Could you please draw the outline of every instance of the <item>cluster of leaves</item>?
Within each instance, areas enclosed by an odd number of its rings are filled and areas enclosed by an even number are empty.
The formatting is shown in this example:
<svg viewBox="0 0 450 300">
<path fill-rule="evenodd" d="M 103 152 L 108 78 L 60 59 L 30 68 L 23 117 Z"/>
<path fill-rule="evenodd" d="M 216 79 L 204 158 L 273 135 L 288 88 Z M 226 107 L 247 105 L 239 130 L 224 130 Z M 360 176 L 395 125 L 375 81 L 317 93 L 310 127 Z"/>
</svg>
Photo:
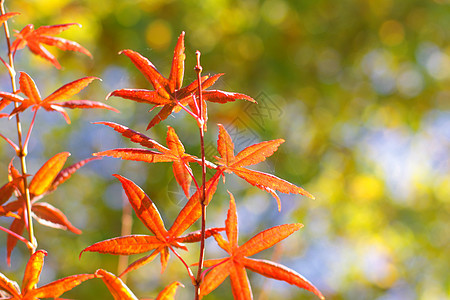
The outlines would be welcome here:
<svg viewBox="0 0 450 300">
<path fill-rule="evenodd" d="M 251 145 L 235 155 L 233 141 L 224 127 L 218 123 L 219 132 L 217 146 L 219 156 L 214 163 L 206 160 L 202 143 L 202 154 L 200 158 L 185 152 L 184 146 L 173 128 L 168 126 L 166 141 L 167 147 L 148 137 L 123 125 L 110 122 L 97 122 L 111 128 L 129 140 L 147 148 L 120 148 L 94 153 L 95 157 L 83 160 L 65 169 L 62 169 L 70 153 L 62 152 L 49 159 L 36 173 L 28 186 L 27 181 L 28 173 L 18 171 L 11 162 L 8 169 L 9 181 L 0 188 L 0 216 L 14 217 L 9 229 L 0 228 L 8 233 L 7 252 L 7 263 L 18 240 L 24 241 L 33 252 L 25 270 L 22 290 L 13 282 L 0 273 L 0 289 L 15 299 L 36 299 L 50 297 L 56 298 L 66 291 L 89 279 L 101 277 L 115 299 L 138 299 L 120 278 L 125 274 L 150 262 L 160 254 L 161 268 L 163 273 L 167 265 L 170 251 L 182 261 L 194 286 L 198 287 L 197 297 L 203 297 L 211 292 L 230 276 L 233 295 L 237 299 L 252 299 L 252 294 L 246 268 L 270 278 L 281 280 L 312 292 L 323 300 L 323 296 L 317 288 L 295 271 L 271 261 L 249 258 L 253 255 L 278 243 L 302 227 L 301 223 L 280 225 L 258 233 L 242 246 L 238 246 L 238 222 L 234 197 L 230 192 L 230 208 L 223 228 L 205 228 L 204 211 L 213 199 L 220 177 L 225 181 L 225 174 L 233 173 L 252 185 L 273 195 L 277 201 L 279 211 L 282 205 L 276 192 L 313 196 L 301 188 L 276 176 L 246 168 L 263 161 L 274 153 L 285 140 L 279 139 Z M 30 232 L 27 216 L 28 210 L 40 224 L 81 234 L 80 230 L 72 225 L 62 212 L 48 203 L 38 201 L 54 190 L 85 163 L 106 156 L 149 163 L 164 162 L 172 163 L 174 177 L 188 199 L 186 205 L 181 209 L 172 226 L 167 230 L 156 206 L 143 190 L 131 180 L 115 173 L 134 211 L 143 224 L 151 231 L 152 235 L 132 235 L 116 237 L 96 243 L 84 249 L 80 254 L 87 251 L 120 255 L 151 253 L 133 262 L 118 276 L 101 269 L 92 274 L 80 274 L 61 279 L 39 288 L 36 288 L 46 252 L 42 250 L 35 251 L 33 241 L 22 237 L 25 228 Z M 202 77 L 198 54 L 197 71 L 198 79 L 183 87 L 185 53 L 184 32 L 179 36 L 175 49 L 170 74 L 167 80 L 147 58 L 132 50 L 124 50 L 120 52 L 126 55 L 153 86 L 153 90 L 139 89 L 121 89 L 111 92 L 107 97 L 115 96 L 163 108 L 148 123 L 147 130 L 167 118 L 170 114 L 184 110 L 196 120 L 199 127 L 202 141 L 207 119 L 207 102 L 225 103 L 239 99 L 256 102 L 253 98 L 244 94 L 209 89 L 223 74 Z M 0 110 L 14 102 L 14 108 L 10 114 L 1 114 L 11 118 L 31 108 L 34 114 L 25 142 L 16 144 L 6 137 L 1 135 L 14 149 L 20 158 L 24 158 L 28 142 L 37 112 L 40 108 L 61 113 L 68 124 L 71 120 L 64 108 L 98 108 L 116 111 L 113 107 L 92 100 L 76 100 L 57 102 L 74 96 L 98 77 L 86 77 L 76 80 L 61 87 L 43 100 L 35 83 L 27 73 L 20 71 L 19 82 L 20 89 L 9 92 L 0 92 Z M 15 73 L 12 61 L 16 52 L 26 46 L 34 53 L 51 62 L 55 67 L 60 68 L 58 61 L 42 44 L 55 46 L 63 50 L 77 51 L 91 56 L 87 50 L 75 42 L 53 36 L 77 23 L 35 27 L 30 24 L 21 30 L 9 50 L 11 60 L 9 64 L 2 60 L 11 74 Z M 204 251 L 204 240 L 212 236 L 221 248 L 228 253 L 230 257 L 206 260 L 203 268 L 203 257 L 196 263 L 189 265 L 176 250 L 188 250 L 184 243 L 202 243 L 200 252 Z M 157 299 L 173 299 L 178 282 L 174 282 L 163 290 Z M 196 180 L 189 163 L 202 165 L 202 181 Z M 202 230 L 185 232 L 202 216 Z M 17 13 L 11 13 L 0 16 L 0 24 Z M 197 265 L 199 270 L 197 278 L 193 275 L 191 267 Z M 206 180 L 206 166 L 215 172 Z M 190 185 L 195 183 L 196 191 L 190 196 Z M 221 236 L 224 230 L 228 241 Z"/>
</svg>

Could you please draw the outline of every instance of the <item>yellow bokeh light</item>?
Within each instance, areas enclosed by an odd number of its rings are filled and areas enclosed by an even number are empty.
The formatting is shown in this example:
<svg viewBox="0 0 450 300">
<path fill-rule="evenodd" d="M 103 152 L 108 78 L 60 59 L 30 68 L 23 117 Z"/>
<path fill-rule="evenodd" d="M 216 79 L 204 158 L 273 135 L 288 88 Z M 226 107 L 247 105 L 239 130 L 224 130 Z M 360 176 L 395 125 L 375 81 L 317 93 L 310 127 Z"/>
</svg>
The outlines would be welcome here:
<svg viewBox="0 0 450 300">
<path fill-rule="evenodd" d="M 169 23 L 163 20 L 159 19 L 149 24 L 146 30 L 146 40 L 148 45 L 152 48 L 156 50 L 162 50 L 166 49 L 169 45 L 172 39 L 172 31 Z"/>
<path fill-rule="evenodd" d="M 379 36 L 382 43 L 388 46 L 395 46 L 403 42 L 405 34 L 403 24 L 395 20 L 389 20 L 384 22 L 381 26 L 379 30 Z"/>
<path fill-rule="evenodd" d="M 374 177 L 370 175 L 358 175 L 354 177 L 350 183 L 349 190 L 350 196 L 356 200 L 365 200 L 370 201 L 378 199 L 383 195 L 383 189 L 384 191 L 383 185 L 378 178 Z"/>
</svg>

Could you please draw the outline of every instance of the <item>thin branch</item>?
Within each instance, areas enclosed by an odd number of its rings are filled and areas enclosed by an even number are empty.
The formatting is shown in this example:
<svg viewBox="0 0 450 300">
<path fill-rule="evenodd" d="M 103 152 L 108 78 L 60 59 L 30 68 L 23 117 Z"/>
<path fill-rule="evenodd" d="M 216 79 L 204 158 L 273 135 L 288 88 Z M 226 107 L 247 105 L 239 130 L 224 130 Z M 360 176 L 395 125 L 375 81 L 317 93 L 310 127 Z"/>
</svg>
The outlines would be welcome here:
<svg viewBox="0 0 450 300">
<path fill-rule="evenodd" d="M 205 242 L 206 220 L 206 172 L 205 153 L 204 140 L 205 118 L 203 114 L 203 101 L 202 97 L 201 76 L 202 68 L 200 62 L 200 57 L 201 53 L 197 49 L 196 53 L 197 61 L 197 65 L 195 66 L 195 70 L 197 73 L 198 89 L 199 97 L 198 95 L 199 105 L 199 113 L 200 121 L 199 125 L 200 137 L 201 150 L 202 168 L 202 188 L 201 207 L 202 211 L 201 222 L 201 238 L 200 251 L 198 265 L 198 269 L 195 288 L 195 299 L 198 300 L 200 297 L 201 274 L 202 274 L 203 265 L 205 254 Z"/>
<path fill-rule="evenodd" d="M 25 140 L 24 145 L 25 152 L 27 152 L 27 148 L 28 144 L 31 134 L 35 121 L 37 113 L 38 110 L 36 109 L 33 115 L 33 117 L 28 130 L 27 135 Z"/>
<path fill-rule="evenodd" d="M 193 274 L 187 263 L 184 260 L 176 251 L 170 244 L 169 247 L 172 251 L 180 260 L 183 263 L 187 270 L 188 274 L 191 279 L 192 283 L 195 284 L 196 280 L 196 279 Z"/>
<path fill-rule="evenodd" d="M 1 137 L 9 144 L 13 147 L 17 154 L 20 150 L 19 147 L 12 141 L 8 138 L 2 134 L 0 132 L 0 137 Z"/>
<path fill-rule="evenodd" d="M 0 230 L 1 230 L 13 236 L 19 240 L 25 243 L 29 249 L 32 249 L 33 247 L 33 245 L 26 239 L 20 235 L 2 226 L 0 226 Z"/>
<path fill-rule="evenodd" d="M 32 245 L 36 245 L 32 220 L 31 207 L 31 199 L 26 175 L 27 173 L 26 161 L 25 158 L 27 154 L 23 146 L 22 139 L 22 131 L 20 119 L 19 114 L 16 114 L 16 125 L 18 137 L 18 145 L 19 151 L 17 151 L 17 155 L 19 156 L 21 164 L 21 170 L 23 178 L 23 182 L 25 193 L 26 202 L 25 204 L 26 208 L 25 213 L 27 222 L 29 226 L 28 227 L 29 240 Z M 7 44 L 8 51 L 9 65 L 8 72 L 10 76 L 12 89 L 13 93 L 17 92 L 15 77 L 16 74 L 14 66 L 14 61 L 13 54 L 11 51 L 11 41 L 8 23 L 6 20 L 3 25 Z M 2 15 L 6 13 L 4 6 L 4 0 L 0 0 L 0 9 Z M 30 249 L 30 255 L 34 253 L 35 249 L 34 247 Z M 14 102 L 15 109 L 18 107 L 18 103 Z"/>
</svg>

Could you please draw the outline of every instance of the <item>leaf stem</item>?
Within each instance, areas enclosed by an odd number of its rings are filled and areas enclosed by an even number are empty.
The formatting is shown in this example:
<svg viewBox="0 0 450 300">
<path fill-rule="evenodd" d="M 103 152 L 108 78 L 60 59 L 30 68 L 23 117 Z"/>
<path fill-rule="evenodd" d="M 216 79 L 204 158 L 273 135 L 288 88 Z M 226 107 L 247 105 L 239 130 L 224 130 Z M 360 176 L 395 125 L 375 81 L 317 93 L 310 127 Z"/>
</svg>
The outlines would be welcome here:
<svg viewBox="0 0 450 300">
<path fill-rule="evenodd" d="M 22 140 L 22 131 L 20 119 L 19 114 L 16 114 L 16 125 L 18 137 L 18 151 L 16 151 L 17 156 L 20 158 L 22 175 L 26 201 L 25 205 L 26 207 L 26 215 L 28 227 L 29 241 L 33 247 L 29 247 L 30 255 L 34 253 L 36 246 L 36 242 L 34 236 L 34 232 L 32 220 L 31 209 L 31 199 L 26 175 L 27 171 L 26 162 L 25 158 L 27 154 L 26 150 L 23 145 Z M 9 67 L 7 67 L 10 76 L 12 89 L 13 93 L 17 92 L 15 77 L 14 61 L 13 54 L 11 51 L 11 41 L 8 24 L 8 21 L 5 21 L 3 25 L 8 49 Z M 0 9 L 2 15 L 6 13 L 4 6 L 4 0 L 0 0 Z M 14 102 L 15 109 L 18 107 L 18 103 Z"/>
<path fill-rule="evenodd" d="M 33 115 L 33 117 L 28 130 L 27 135 L 25 140 L 24 145 L 25 152 L 27 152 L 27 148 L 28 144 L 31 134 L 35 121 L 37 113 L 37 109 L 36 109 Z"/>
<path fill-rule="evenodd" d="M 186 262 L 176 251 L 170 244 L 169 247 L 172 251 L 180 260 L 183 263 L 187 270 L 188 274 L 191 279 L 192 283 L 195 284 L 196 280 L 196 279 L 193 274 L 191 270 Z"/>
<path fill-rule="evenodd" d="M 16 152 L 20 151 L 18 146 L 12 141 L 8 138 L 2 134 L 0 132 L 0 137 L 2 137 L 7 143 L 13 147 Z"/>
<path fill-rule="evenodd" d="M 205 117 L 203 114 L 203 101 L 202 97 L 201 76 L 202 68 L 200 62 L 200 57 L 201 53 L 197 50 L 196 52 L 197 64 L 194 69 L 197 73 L 198 86 L 199 116 L 200 121 L 199 125 L 200 135 L 201 152 L 202 166 L 202 188 L 201 207 L 202 211 L 201 222 L 201 238 L 200 251 L 198 265 L 198 269 L 195 288 L 195 300 L 198 300 L 200 297 L 200 286 L 202 279 L 202 272 L 205 253 L 205 242 L 206 220 L 206 173 L 205 152 L 204 141 L 205 121 Z"/>
<path fill-rule="evenodd" d="M 33 249 L 34 245 L 33 245 L 26 239 L 20 235 L 2 226 L 0 226 L 0 230 L 1 230 L 13 236 L 19 240 L 25 243 L 29 249 Z"/>
</svg>

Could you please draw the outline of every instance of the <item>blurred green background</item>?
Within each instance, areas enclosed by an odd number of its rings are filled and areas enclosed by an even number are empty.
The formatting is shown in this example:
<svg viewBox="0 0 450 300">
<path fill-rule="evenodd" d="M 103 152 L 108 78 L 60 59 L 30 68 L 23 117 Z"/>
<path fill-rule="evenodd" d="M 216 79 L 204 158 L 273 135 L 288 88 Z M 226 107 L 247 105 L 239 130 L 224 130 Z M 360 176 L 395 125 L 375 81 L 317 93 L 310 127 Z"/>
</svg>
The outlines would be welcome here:
<svg viewBox="0 0 450 300">
<path fill-rule="evenodd" d="M 208 208 L 208 226 L 222 226 L 228 204 L 227 188 L 236 196 L 240 221 L 240 243 L 262 230 L 283 223 L 301 222 L 306 226 L 275 248 L 262 252 L 258 257 L 277 261 L 299 272 L 315 284 L 328 299 L 445 299 L 450 295 L 449 264 L 450 148 L 450 6 L 448 1 L 391 0 L 339 1 L 322 0 L 172 1 L 52 0 L 38 1 L 6 0 L 7 10 L 21 12 L 9 25 L 17 31 L 30 22 L 36 26 L 74 22 L 82 23 L 83 29 L 73 27 L 60 35 L 78 42 L 91 51 L 95 59 L 51 48 L 64 68 L 58 71 L 49 63 L 22 49 L 16 56 L 16 70 L 29 72 L 45 97 L 61 85 L 87 75 L 101 77 L 103 81 L 93 83 L 80 94 L 80 98 L 102 101 L 110 91 L 120 88 L 152 88 L 126 56 L 116 54 L 123 49 L 132 49 L 149 58 L 164 76 L 168 75 L 176 39 L 182 31 L 186 32 L 186 60 L 185 85 L 195 79 L 195 50 L 201 50 L 204 73 L 226 73 L 214 87 L 247 94 L 259 100 L 259 107 L 240 101 L 223 105 L 209 104 L 208 149 L 209 159 L 214 155 L 218 122 L 229 128 L 238 150 L 259 141 L 281 138 L 287 140 L 272 157 L 257 167 L 301 186 L 316 196 L 316 200 L 298 196 L 282 195 L 282 211 L 278 214 L 273 197 L 230 174 Z M 171 175 L 171 167 L 104 158 L 86 166 L 46 199 L 66 213 L 70 220 L 84 232 L 79 235 L 35 225 L 39 248 L 49 251 L 40 284 L 69 275 L 95 271 L 98 267 L 117 273 L 117 257 L 86 252 L 79 261 L 78 253 L 92 243 L 120 235 L 123 197 L 119 182 L 110 175 L 118 173 L 138 183 L 156 204 L 169 228 L 185 200 Z M 102 120 L 117 122 L 143 132 L 154 112 L 147 113 L 150 106 L 112 97 L 107 103 L 121 110 L 121 114 L 105 111 L 71 111 L 72 125 L 68 126 L 59 114 L 39 112 L 27 159 L 31 175 L 49 158 L 58 152 L 71 151 L 70 163 L 89 157 L 93 152 L 131 145 L 111 129 L 89 123 Z M 179 289 L 177 299 L 192 299 L 193 291 L 181 263 L 172 254 L 167 271 L 161 276 L 159 260 L 129 274 L 128 284 L 138 297 L 155 297 L 164 286 L 176 279 L 187 286 Z M 164 144 L 166 125 L 173 125 L 190 154 L 199 155 L 199 141 L 195 122 L 181 111 L 146 133 Z M 255 299 L 315 299 L 314 295 L 298 288 L 249 272 Z M 28 253 L 22 243 L 14 250 L 12 267 L 6 267 L 6 233 L 0 233 L 0 271 L 20 283 Z M 65 294 L 64 298 L 87 299 L 110 299 L 109 293 L 100 280 L 92 280 Z M 7 166 L 14 153 L 5 142 L 0 142 L 0 184 L 7 182 Z M 205 299 L 232 299 L 228 281 Z M 15 139 L 14 121 L 0 119 L 0 132 Z M 207 258 L 221 257 L 226 254 L 208 240 Z M 10 91 L 7 71 L 0 72 L 0 90 Z M 195 245 L 185 257 L 190 264 L 196 261 L 198 249 Z M 133 233 L 149 233 L 137 220 L 133 225 Z M 12 219 L 1 218 L 0 226 L 8 227 Z M 23 118 L 26 128 L 32 116 L 28 111 Z M 1 56 L 6 57 L 5 40 L 2 36 Z"/>
</svg>

